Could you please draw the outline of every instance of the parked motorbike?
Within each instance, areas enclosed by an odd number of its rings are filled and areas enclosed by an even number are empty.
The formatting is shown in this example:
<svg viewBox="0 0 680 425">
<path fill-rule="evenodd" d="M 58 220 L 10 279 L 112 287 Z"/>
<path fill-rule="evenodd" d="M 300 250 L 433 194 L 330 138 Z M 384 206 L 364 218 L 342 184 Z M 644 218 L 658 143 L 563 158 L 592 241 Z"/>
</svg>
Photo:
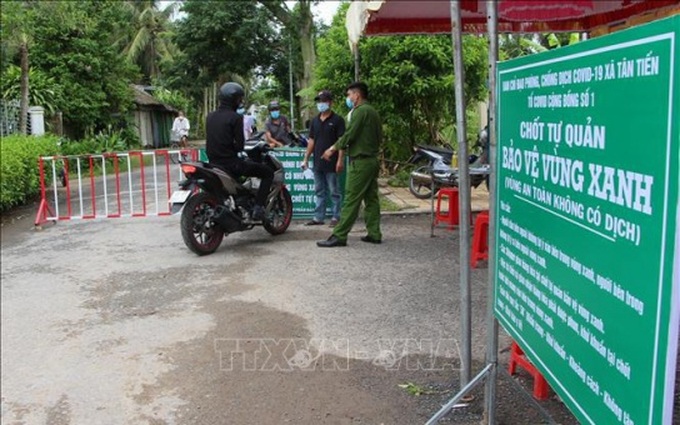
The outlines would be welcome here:
<svg viewBox="0 0 680 425">
<path fill-rule="evenodd" d="M 308 143 L 307 137 L 303 134 L 298 132 L 289 132 L 286 147 L 306 147 Z M 265 133 L 264 131 L 259 131 L 261 132 L 254 133 L 250 138 L 246 140 L 246 145 L 254 145 L 260 142 L 266 142 Z"/>
<path fill-rule="evenodd" d="M 190 162 L 182 163 L 181 168 L 187 178 L 180 183 L 181 190 L 175 191 L 170 200 L 172 213 L 182 210 L 180 223 L 183 240 L 190 250 L 199 255 L 211 254 L 219 247 L 225 235 L 235 232 L 249 230 L 261 224 L 266 231 L 273 235 L 283 234 L 291 223 L 293 208 L 291 196 L 285 185 L 283 164 L 273 155 L 270 147 L 262 141 L 246 147 L 248 160 L 264 163 L 274 171 L 274 180 L 266 202 L 266 212 L 264 221 L 256 221 L 251 218 L 251 212 L 255 204 L 255 195 L 259 187 L 260 179 L 254 177 L 238 180 L 217 166 L 202 162 Z"/>
<path fill-rule="evenodd" d="M 418 145 L 408 163 L 413 164 L 420 164 L 427 160 L 427 164 L 419 166 L 410 173 L 409 184 L 409 190 L 417 199 L 428 199 L 442 187 L 458 187 L 458 169 L 451 167 L 454 152 L 450 148 L 422 145 Z M 485 181 L 488 189 L 488 133 L 486 128 L 481 131 L 473 148 L 481 148 L 481 155 L 472 154 L 468 156 L 470 167 L 470 185 L 475 188 Z"/>
</svg>

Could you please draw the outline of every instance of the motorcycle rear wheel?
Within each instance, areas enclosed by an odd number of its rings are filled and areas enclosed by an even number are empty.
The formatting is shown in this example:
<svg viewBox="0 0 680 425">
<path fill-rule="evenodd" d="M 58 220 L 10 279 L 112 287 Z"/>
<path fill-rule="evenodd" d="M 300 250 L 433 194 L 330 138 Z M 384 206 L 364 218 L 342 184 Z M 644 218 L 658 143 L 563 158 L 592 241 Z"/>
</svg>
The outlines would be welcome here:
<svg viewBox="0 0 680 425">
<path fill-rule="evenodd" d="M 268 212 L 263 225 L 266 231 L 273 235 L 279 235 L 284 233 L 290 225 L 292 219 L 293 207 L 291 195 L 285 187 L 282 187 L 280 192 L 274 200 L 271 208 Z"/>
<path fill-rule="evenodd" d="M 422 184 L 414 180 L 413 175 L 409 179 L 409 190 L 416 198 L 421 199 L 428 199 L 433 195 L 432 190 L 431 184 Z M 419 173 L 428 174 L 432 175 L 432 170 L 430 166 L 426 165 L 419 167 L 412 172 Z M 436 186 L 434 190 L 437 190 Z"/>
<path fill-rule="evenodd" d="M 182 213 L 180 223 L 183 240 L 188 248 L 197 255 L 201 256 L 213 253 L 220 245 L 224 237 L 224 233 L 222 229 L 212 221 L 215 209 L 219 202 L 215 196 L 205 192 L 201 192 L 191 197 L 184 207 Z"/>
</svg>

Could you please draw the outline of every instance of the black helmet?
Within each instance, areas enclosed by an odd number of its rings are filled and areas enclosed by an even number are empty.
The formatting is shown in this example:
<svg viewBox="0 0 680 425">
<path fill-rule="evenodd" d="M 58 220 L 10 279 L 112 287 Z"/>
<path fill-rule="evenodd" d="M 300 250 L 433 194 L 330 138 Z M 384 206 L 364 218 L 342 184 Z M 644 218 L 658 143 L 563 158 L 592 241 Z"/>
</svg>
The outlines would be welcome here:
<svg viewBox="0 0 680 425">
<path fill-rule="evenodd" d="M 220 104 L 227 106 L 232 109 L 235 110 L 243 100 L 245 93 L 241 85 L 233 82 L 229 82 L 221 85 L 219 96 Z"/>
<path fill-rule="evenodd" d="M 274 110 L 278 110 L 280 109 L 280 105 L 278 101 L 276 100 L 272 100 L 274 101 L 269 102 L 268 106 L 268 110 L 270 111 Z"/>
</svg>

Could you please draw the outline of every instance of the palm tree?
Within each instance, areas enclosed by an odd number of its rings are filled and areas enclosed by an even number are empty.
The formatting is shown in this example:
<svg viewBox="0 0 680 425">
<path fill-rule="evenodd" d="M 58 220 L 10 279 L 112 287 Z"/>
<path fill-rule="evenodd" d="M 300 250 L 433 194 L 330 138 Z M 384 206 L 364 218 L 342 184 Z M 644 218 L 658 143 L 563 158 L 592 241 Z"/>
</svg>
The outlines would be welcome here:
<svg viewBox="0 0 680 425">
<path fill-rule="evenodd" d="M 29 47 L 31 43 L 31 36 L 29 32 L 31 27 L 30 18 L 31 9 L 29 4 L 25 2 L 13 2 L 8 5 L 4 6 L 2 16 L 3 39 L 6 44 L 7 49 L 11 52 L 16 49 L 20 58 L 20 103 L 19 130 L 21 134 L 27 134 L 27 121 L 29 102 Z"/>
<path fill-rule="evenodd" d="M 160 10 L 160 2 L 156 0 L 128 0 L 127 3 L 131 9 L 134 28 L 134 33 L 129 34 L 125 44 L 124 52 L 130 61 L 139 65 L 143 73 L 145 82 L 149 82 L 159 76 L 159 65 L 162 60 L 171 60 L 177 48 L 171 43 L 170 19 L 180 3 L 174 2 L 164 9 Z"/>
</svg>

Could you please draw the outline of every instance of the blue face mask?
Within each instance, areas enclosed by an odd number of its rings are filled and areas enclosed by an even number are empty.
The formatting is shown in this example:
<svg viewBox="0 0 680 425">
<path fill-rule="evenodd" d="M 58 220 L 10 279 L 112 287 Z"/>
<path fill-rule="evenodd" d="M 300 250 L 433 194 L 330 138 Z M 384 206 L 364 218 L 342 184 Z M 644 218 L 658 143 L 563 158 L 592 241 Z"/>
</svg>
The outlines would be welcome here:
<svg viewBox="0 0 680 425">
<path fill-rule="evenodd" d="M 243 115 L 245 114 L 245 109 L 243 108 L 238 108 L 236 111 L 238 114 Z"/>
<path fill-rule="evenodd" d="M 346 105 L 349 109 L 353 109 L 354 108 L 354 104 L 353 103 L 348 96 L 346 99 Z"/>
<path fill-rule="evenodd" d="M 331 108 L 330 107 L 328 103 L 317 103 L 317 107 L 318 111 L 322 113 L 327 111 Z"/>
<path fill-rule="evenodd" d="M 270 116 L 271 114 L 271 118 L 276 119 L 278 119 L 280 116 L 280 111 L 271 111 Z"/>
</svg>

